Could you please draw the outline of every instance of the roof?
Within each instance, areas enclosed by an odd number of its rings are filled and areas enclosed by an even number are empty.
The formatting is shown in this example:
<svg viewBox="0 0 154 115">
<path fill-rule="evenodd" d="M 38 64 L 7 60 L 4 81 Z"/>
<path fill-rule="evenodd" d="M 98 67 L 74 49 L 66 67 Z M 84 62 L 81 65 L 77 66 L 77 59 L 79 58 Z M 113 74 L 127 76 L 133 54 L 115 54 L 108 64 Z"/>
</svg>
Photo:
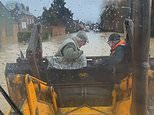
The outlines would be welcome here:
<svg viewBox="0 0 154 115">
<path fill-rule="evenodd" d="M 11 17 L 11 15 L 8 9 L 3 5 L 1 1 L 0 2 L 0 10 L 1 8 L 0 12 L 0 16 L 4 16 Z"/>
<path fill-rule="evenodd" d="M 24 5 L 23 3 L 15 2 L 9 2 L 6 4 L 6 8 L 10 11 L 15 9 L 16 7 L 18 10 L 18 14 L 21 15 L 21 14 L 28 15 L 32 15 L 33 17 L 33 14 L 29 12 L 29 7 Z"/>
</svg>

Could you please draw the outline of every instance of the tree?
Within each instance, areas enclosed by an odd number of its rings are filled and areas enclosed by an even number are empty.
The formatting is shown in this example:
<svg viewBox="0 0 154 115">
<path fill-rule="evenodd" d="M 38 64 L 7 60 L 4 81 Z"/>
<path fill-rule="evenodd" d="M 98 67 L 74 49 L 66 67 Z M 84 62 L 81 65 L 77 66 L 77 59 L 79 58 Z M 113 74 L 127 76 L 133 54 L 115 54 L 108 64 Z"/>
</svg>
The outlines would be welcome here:
<svg viewBox="0 0 154 115">
<path fill-rule="evenodd" d="M 71 13 L 71 11 L 67 8 L 65 6 L 66 3 L 65 0 L 54 0 L 49 9 L 45 8 L 44 9 L 43 13 L 42 14 L 42 23 L 46 25 L 51 25 L 49 26 L 54 25 L 54 26 L 59 25 L 69 26 L 67 25 L 73 21 L 73 13 Z"/>
<path fill-rule="evenodd" d="M 128 9 L 124 9 L 121 7 L 125 6 L 125 7 L 127 6 L 127 2 L 126 1 L 114 2 L 108 1 L 110 2 L 106 4 L 105 9 L 105 11 L 104 9 L 101 15 L 101 29 L 105 31 L 112 31 L 123 32 L 123 24 L 124 20 L 127 16 L 128 12 Z"/>
</svg>

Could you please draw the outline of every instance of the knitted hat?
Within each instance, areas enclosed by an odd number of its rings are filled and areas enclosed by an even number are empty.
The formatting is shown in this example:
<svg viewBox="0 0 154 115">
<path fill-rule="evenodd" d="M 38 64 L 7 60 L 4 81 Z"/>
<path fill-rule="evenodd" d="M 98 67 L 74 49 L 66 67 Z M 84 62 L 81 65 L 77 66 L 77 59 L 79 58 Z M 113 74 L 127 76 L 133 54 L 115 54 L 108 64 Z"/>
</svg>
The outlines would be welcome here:
<svg viewBox="0 0 154 115">
<path fill-rule="evenodd" d="M 112 34 L 111 34 L 108 39 L 108 41 L 115 41 L 120 40 L 120 35 L 116 33 Z"/>
<path fill-rule="evenodd" d="M 87 41 L 85 42 L 89 42 L 88 39 L 87 34 L 86 36 L 86 32 L 82 31 L 80 31 L 77 33 L 77 37 L 79 37 L 81 39 Z"/>
</svg>

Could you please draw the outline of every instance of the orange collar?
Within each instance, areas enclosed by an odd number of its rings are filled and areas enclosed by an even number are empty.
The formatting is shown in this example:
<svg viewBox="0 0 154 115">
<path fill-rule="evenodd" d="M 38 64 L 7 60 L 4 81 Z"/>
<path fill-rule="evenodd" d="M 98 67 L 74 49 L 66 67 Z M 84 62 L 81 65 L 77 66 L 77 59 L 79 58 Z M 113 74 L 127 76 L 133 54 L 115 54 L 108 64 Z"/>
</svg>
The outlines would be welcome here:
<svg viewBox="0 0 154 115">
<path fill-rule="evenodd" d="M 111 51 L 113 51 L 119 46 L 125 46 L 126 44 L 124 40 L 120 40 L 114 47 L 112 47 Z"/>
</svg>

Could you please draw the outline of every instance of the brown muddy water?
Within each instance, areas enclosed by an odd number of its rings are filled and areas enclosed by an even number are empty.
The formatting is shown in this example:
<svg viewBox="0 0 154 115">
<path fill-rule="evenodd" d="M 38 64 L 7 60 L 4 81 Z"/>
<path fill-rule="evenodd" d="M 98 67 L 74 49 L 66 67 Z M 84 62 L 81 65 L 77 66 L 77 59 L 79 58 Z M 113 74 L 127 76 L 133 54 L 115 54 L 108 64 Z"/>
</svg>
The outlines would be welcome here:
<svg viewBox="0 0 154 115">
<path fill-rule="evenodd" d="M 16 43 L 12 44 L 5 44 L 5 47 L 4 44 L 2 48 L 0 48 L 0 83 L 3 88 L 7 91 L 7 87 L 4 73 L 5 69 L 6 62 L 7 63 L 15 63 L 17 58 L 18 58 L 20 54 L 20 50 L 22 51 L 25 56 L 25 53 L 28 45 L 27 44 L 23 44 Z M 107 39 L 110 33 L 100 33 L 88 32 L 87 34 L 89 38 L 89 43 L 83 47 L 81 48 L 86 56 L 102 56 L 109 55 L 110 51 L 110 49 L 107 43 Z M 54 55 L 57 50 L 59 45 L 61 44 L 64 39 L 68 37 L 69 36 L 61 36 L 59 37 L 51 38 L 51 40 L 47 41 L 42 43 L 43 52 L 43 56 L 50 56 Z M 4 112 L 5 113 L 9 110 L 10 106 L 9 105 L 0 93 L 0 110 Z M 154 39 L 151 39 L 150 48 L 150 53 L 151 57 L 154 57 Z"/>
</svg>

